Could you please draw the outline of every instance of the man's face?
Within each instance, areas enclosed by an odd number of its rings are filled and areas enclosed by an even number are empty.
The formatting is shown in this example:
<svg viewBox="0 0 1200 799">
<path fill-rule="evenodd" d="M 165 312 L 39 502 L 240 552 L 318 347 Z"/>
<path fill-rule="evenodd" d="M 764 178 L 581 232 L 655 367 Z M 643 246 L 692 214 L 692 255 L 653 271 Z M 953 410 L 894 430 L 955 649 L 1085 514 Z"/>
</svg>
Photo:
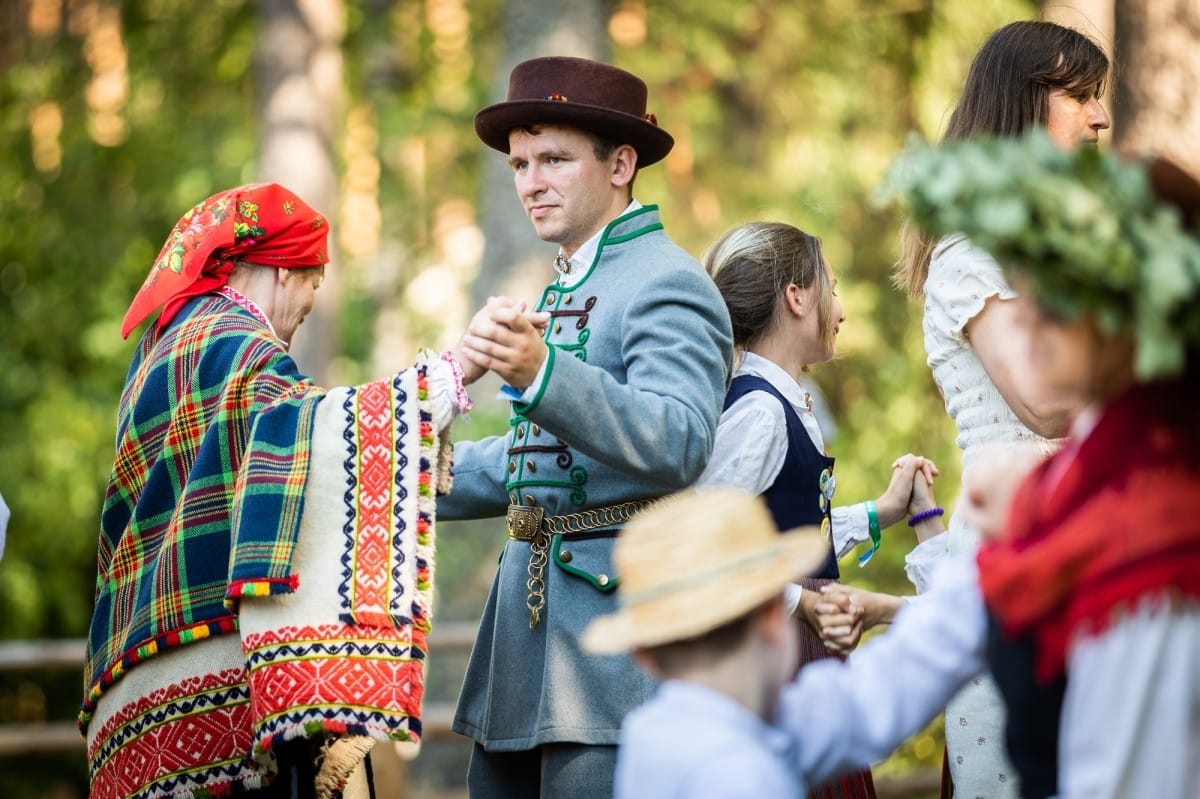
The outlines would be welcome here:
<svg viewBox="0 0 1200 799">
<path fill-rule="evenodd" d="M 517 127 L 509 135 L 510 150 L 509 163 L 513 170 L 518 195 L 539 239 L 558 244 L 569 256 L 615 216 L 613 206 L 621 190 L 614 182 L 615 154 L 603 162 L 596 159 L 591 138 L 578 129 L 553 125 L 536 126 L 533 133 Z"/>
</svg>

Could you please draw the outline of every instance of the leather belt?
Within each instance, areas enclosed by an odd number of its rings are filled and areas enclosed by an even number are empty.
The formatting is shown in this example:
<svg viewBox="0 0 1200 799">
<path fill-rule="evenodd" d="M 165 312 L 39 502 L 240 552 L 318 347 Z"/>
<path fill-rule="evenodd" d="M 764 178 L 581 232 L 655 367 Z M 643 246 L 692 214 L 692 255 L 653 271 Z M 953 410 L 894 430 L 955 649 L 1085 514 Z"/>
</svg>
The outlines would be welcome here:
<svg viewBox="0 0 1200 799">
<path fill-rule="evenodd" d="M 659 499 L 644 499 L 595 508 L 573 513 L 546 517 L 542 506 L 510 504 L 506 514 L 506 526 L 509 539 L 519 541 L 533 541 L 539 534 L 564 536 L 613 527 L 626 523 L 637 513 L 653 505 Z"/>
</svg>

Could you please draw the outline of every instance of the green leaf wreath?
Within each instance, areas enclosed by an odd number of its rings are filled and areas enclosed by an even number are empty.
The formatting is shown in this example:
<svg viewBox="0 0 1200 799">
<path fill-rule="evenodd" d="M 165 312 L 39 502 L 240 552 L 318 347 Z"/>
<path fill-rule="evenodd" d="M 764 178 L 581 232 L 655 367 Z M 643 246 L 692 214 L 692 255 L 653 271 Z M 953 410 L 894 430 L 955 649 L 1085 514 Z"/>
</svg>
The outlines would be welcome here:
<svg viewBox="0 0 1200 799">
<path fill-rule="evenodd" d="M 1141 381 L 1179 373 L 1200 340 L 1200 238 L 1182 228 L 1176 208 L 1155 201 L 1144 164 L 1123 161 L 1114 154 L 1085 146 L 1071 153 L 1059 148 L 1039 129 L 1021 137 L 1001 139 L 978 138 L 931 145 L 914 139 L 890 166 L 876 197 L 883 206 L 900 206 L 918 228 L 935 237 L 960 232 L 994 256 L 1007 272 L 1025 278 L 1041 306 L 1067 320 L 1091 313 L 1103 329 L 1114 334 L 1131 332 L 1137 343 L 1135 370 Z"/>
</svg>

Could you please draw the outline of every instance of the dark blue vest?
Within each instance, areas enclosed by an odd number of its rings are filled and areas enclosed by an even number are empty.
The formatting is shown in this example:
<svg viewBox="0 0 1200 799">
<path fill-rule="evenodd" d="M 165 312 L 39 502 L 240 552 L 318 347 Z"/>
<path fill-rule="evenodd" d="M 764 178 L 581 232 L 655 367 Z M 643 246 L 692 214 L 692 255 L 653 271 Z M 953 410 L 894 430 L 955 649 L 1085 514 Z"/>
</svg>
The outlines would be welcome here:
<svg viewBox="0 0 1200 799">
<path fill-rule="evenodd" d="M 816 578 L 839 579 L 839 569 L 832 542 L 830 515 L 832 491 L 828 491 L 828 498 L 822 501 L 823 477 L 826 484 L 831 480 L 835 460 L 818 451 L 799 417 L 787 399 L 765 379 L 751 375 L 743 375 L 733 379 L 724 403 L 725 410 L 743 396 L 753 391 L 764 391 L 775 397 L 783 406 L 787 426 L 788 448 L 783 465 L 773 484 L 762 493 L 780 531 L 806 525 L 821 526 L 827 533 L 829 540 L 829 552 L 823 567 L 806 576 Z"/>
</svg>

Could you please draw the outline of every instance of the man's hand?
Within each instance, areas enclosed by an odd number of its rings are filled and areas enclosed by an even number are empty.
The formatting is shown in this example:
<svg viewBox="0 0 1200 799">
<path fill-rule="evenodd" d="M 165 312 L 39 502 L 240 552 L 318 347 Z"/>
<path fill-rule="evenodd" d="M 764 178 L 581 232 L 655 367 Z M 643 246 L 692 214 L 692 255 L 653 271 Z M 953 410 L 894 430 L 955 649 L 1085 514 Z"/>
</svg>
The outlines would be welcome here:
<svg viewBox="0 0 1200 799">
<path fill-rule="evenodd" d="M 478 311 L 472 319 L 460 345 L 463 356 L 478 368 L 492 370 L 511 386 L 522 391 L 533 382 L 547 356 L 547 346 L 541 336 L 549 318 L 549 313 L 527 313 L 525 302 L 503 297 L 491 297 L 483 308 Z"/>
</svg>

